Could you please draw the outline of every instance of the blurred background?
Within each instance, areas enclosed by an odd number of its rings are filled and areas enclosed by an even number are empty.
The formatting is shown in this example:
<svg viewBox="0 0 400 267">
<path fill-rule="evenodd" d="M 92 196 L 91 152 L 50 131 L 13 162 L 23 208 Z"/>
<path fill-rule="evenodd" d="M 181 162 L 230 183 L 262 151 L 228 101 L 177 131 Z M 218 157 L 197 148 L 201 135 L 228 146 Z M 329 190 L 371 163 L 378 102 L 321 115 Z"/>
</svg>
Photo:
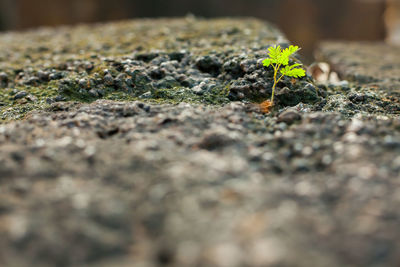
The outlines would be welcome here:
<svg viewBox="0 0 400 267">
<path fill-rule="evenodd" d="M 273 22 L 286 34 L 291 41 L 302 46 L 306 54 L 311 53 L 318 41 L 323 39 L 360 40 L 385 40 L 392 43 L 400 43 L 400 0 L 200 0 L 107 0 L 0 0 L 0 30 L 21 30 L 45 25 L 49 26 L 87 22 L 100 22 L 132 18 L 184 16 L 189 13 L 198 16 L 205 17 L 228 16 L 249 16 L 256 17 Z"/>
</svg>

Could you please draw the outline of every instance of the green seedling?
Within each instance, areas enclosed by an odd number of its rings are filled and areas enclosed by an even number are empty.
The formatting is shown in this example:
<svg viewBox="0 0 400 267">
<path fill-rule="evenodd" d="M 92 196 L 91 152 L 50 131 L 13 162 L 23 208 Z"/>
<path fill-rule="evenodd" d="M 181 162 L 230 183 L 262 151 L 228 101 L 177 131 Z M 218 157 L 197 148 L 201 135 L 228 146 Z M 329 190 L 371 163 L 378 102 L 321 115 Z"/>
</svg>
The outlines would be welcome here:
<svg viewBox="0 0 400 267">
<path fill-rule="evenodd" d="M 305 76 L 305 70 L 299 67 L 303 64 L 296 63 L 289 66 L 289 57 L 301 49 L 297 46 L 292 45 L 284 50 L 279 46 L 273 46 L 268 49 L 268 55 L 269 57 L 263 60 L 263 64 L 266 68 L 272 66 L 274 70 L 274 84 L 272 89 L 272 93 L 270 103 L 271 107 L 274 103 L 274 97 L 275 89 L 277 85 L 285 76 L 290 77 L 297 78 Z"/>
</svg>

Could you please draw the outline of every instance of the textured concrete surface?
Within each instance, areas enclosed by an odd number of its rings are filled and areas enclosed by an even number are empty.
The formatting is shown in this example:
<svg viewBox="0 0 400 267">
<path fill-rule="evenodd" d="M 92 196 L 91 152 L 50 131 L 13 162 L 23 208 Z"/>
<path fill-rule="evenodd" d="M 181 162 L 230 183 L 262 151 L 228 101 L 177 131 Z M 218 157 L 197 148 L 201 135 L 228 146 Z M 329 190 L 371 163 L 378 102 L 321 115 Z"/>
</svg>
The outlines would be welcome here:
<svg viewBox="0 0 400 267">
<path fill-rule="evenodd" d="M 400 132 L 399 104 L 396 100 L 396 89 L 385 85 L 395 83 L 396 60 L 390 61 L 389 72 L 368 70 L 371 66 L 364 66 L 368 53 L 352 53 L 351 59 L 343 55 L 346 50 L 342 46 L 326 48 L 324 53 L 343 77 L 350 78 L 350 73 L 371 77 L 372 81 L 354 80 L 348 83 L 317 85 L 310 76 L 296 82 L 288 79 L 278 85 L 277 106 L 270 114 L 261 113 L 256 99 L 269 97 L 271 76 L 259 63 L 265 56 L 265 48 L 275 43 L 287 44 L 281 33 L 267 24 L 254 20 L 148 20 L 54 30 L 50 29 L 19 34 L 0 35 L 2 84 L 0 98 L 3 123 L 0 127 L 0 265 L 9 267 L 86 266 L 94 267 L 163 266 L 299 266 L 349 266 L 394 267 L 400 265 L 400 214 L 399 210 Z M 363 51 L 363 45 L 355 44 L 347 47 Z"/>
<path fill-rule="evenodd" d="M 370 42 L 329 42 L 321 44 L 318 54 L 319 59 L 327 61 L 332 65 L 333 69 L 339 73 L 344 79 L 348 79 L 356 82 L 359 84 L 369 84 L 374 85 L 385 90 L 392 91 L 400 93 L 400 47 L 382 43 Z"/>
</svg>

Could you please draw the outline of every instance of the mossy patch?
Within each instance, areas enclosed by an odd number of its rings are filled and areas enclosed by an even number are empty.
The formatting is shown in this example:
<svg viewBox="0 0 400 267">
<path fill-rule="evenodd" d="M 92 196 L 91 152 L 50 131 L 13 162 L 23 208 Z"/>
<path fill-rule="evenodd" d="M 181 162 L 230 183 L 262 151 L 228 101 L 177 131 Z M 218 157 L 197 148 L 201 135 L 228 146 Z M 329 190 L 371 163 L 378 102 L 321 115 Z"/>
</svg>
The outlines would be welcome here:
<svg viewBox="0 0 400 267">
<path fill-rule="evenodd" d="M 27 86 L 21 87 L 17 87 L 13 89 L 7 88 L 0 89 L 0 124 L 8 121 L 13 120 L 23 119 L 27 113 L 33 110 L 43 110 L 49 106 L 47 99 L 57 96 L 57 89 L 52 85 L 48 84 L 39 87 Z M 22 92 L 26 92 L 26 96 L 21 98 L 16 98 L 17 94 Z"/>
</svg>

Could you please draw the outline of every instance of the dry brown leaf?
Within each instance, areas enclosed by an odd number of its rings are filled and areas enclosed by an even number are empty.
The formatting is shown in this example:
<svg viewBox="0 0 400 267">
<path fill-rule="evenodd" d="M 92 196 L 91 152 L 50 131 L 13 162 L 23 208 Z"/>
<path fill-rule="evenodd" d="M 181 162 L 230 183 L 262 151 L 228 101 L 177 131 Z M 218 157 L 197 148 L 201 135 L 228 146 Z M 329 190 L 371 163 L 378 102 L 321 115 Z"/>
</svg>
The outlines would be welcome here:
<svg viewBox="0 0 400 267">
<path fill-rule="evenodd" d="M 260 110 L 263 113 L 269 113 L 272 107 L 273 107 L 273 103 L 269 100 L 267 100 L 259 104 Z"/>
</svg>

